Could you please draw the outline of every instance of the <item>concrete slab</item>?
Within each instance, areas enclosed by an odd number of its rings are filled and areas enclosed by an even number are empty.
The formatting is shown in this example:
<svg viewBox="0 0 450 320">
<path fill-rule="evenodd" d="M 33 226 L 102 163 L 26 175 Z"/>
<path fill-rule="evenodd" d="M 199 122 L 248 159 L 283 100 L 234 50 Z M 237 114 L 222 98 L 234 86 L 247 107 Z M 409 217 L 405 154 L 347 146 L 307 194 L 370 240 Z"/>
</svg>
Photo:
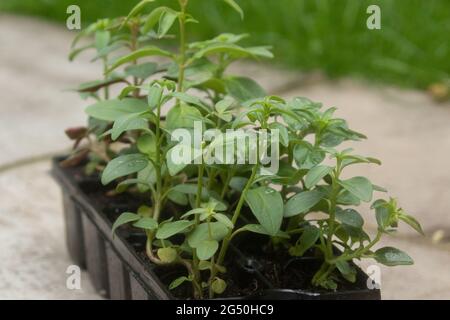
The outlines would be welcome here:
<svg viewBox="0 0 450 320">
<path fill-rule="evenodd" d="M 0 142 L 2 149 L 0 156 L 0 164 L 10 163 L 28 156 L 56 151 L 68 148 L 68 141 L 64 134 L 64 128 L 85 123 L 85 117 L 82 110 L 84 104 L 77 94 L 63 91 L 74 86 L 79 82 L 92 80 L 96 79 L 98 68 L 84 60 L 72 63 L 68 62 L 67 55 L 70 45 L 72 34 L 57 26 L 32 19 L 7 15 L 0 15 L 0 38 L 2 43 L 0 53 L 0 94 L 2 98 L 0 104 L 0 124 L 1 128 Z"/>
<path fill-rule="evenodd" d="M 67 277 L 66 270 L 72 263 L 69 258 L 65 244 L 62 209 L 62 202 L 60 190 L 48 173 L 50 167 L 49 163 L 45 162 L 29 166 L 18 170 L 14 170 L 0 176 L 0 241 L 1 245 L 0 256 L 0 299 L 100 299 L 93 289 L 84 271 L 81 275 L 81 290 L 69 290 L 66 286 Z"/>
</svg>

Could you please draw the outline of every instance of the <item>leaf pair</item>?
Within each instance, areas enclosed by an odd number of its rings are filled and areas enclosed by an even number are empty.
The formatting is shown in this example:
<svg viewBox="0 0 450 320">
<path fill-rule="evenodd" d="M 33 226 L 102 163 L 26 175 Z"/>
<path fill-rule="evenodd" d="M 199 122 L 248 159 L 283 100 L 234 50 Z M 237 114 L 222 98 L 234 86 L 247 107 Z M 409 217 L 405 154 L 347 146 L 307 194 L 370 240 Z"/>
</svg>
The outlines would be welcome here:
<svg viewBox="0 0 450 320">
<path fill-rule="evenodd" d="M 134 222 L 133 225 L 134 227 L 143 229 L 148 230 L 156 230 L 158 227 L 158 223 L 153 218 L 149 217 L 144 217 L 141 215 L 133 213 L 128 212 L 124 212 L 126 213 L 123 213 L 117 218 L 112 227 L 112 234 L 114 235 L 117 228 L 123 225 Z"/>
</svg>

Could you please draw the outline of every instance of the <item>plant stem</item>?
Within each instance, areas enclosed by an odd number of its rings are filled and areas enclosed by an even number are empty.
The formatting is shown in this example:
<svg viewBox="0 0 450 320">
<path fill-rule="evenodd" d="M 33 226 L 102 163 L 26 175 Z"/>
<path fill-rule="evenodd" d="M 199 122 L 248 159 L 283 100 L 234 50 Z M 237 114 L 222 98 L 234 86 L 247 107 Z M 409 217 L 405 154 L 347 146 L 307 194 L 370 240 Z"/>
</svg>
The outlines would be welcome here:
<svg viewBox="0 0 450 320">
<path fill-rule="evenodd" d="M 325 255 L 326 259 L 330 260 L 333 259 L 333 245 L 332 240 L 334 232 L 335 224 L 335 219 L 337 202 L 337 198 L 339 191 L 338 179 L 339 179 L 341 168 L 341 162 L 338 158 L 334 175 L 332 178 L 332 189 L 330 197 L 330 204 L 328 224 L 327 243 L 327 251 Z"/>
<path fill-rule="evenodd" d="M 235 226 L 240 214 L 241 210 L 245 200 L 246 195 L 248 191 L 252 185 L 255 179 L 257 171 L 259 166 L 255 165 L 252 170 L 251 175 L 245 187 L 242 192 L 237 206 L 231 221 Z M 222 265 L 228 248 L 228 246 L 233 234 L 233 230 L 230 230 L 223 240 L 217 261 L 217 265 Z M 211 286 L 212 281 L 215 277 L 217 273 L 217 269 L 214 264 L 211 268 L 210 284 Z M 211 290 L 210 293 L 210 298 L 212 298 L 214 294 Z"/>
<path fill-rule="evenodd" d="M 135 23 L 132 23 L 130 27 L 131 31 L 130 49 L 132 53 L 138 49 L 138 44 L 137 40 L 139 29 L 139 24 Z M 137 89 L 133 91 L 133 96 L 138 98 L 139 94 L 139 89 Z M 136 86 L 138 85 L 138 79 L 134 75 L 133 80 L 133 85 Z M 132 61 L 132 65 L 137 65 L 137 61 L 136 59 Z"/>
<path fill-rule="evenodd" d="M 196 204 L 195 202 L 196 208 L 200 207 L 201 203 L 201 198 L 203 190 L 203 178 L 205 166 L 203 163 L 199 165 L 198 170 L 197 192 L 196 195 Z M 197 214 L 196 217 L 198 216 Z"/>
<path fill-rule="evenodd" d="M 108 59 L 109 58 L 105 57 L 103 59 L 103 72 L 105 75 L 104 79 L 107 80 L 108 76 L 106 74 L 108 67 Z M 104 99 L 107 100 L 109 99 L 109 87 L 108 85 L 104 87 Z"/>
<path fill-rule="evenodd" d="M 178 82 L 177 91 L 182 93 L 183 89 L 186 59 L 186 26 L 185 28 L 186 22 L 186 12 L 187 0 L 179 0 L 181 10 L 181 14 L 179 18 L 180 43 L 180 54 L 178 66 L 179 68 Z"/>
<path fill-rule="evenodd" d="M 161 134 L 160 125 L 161 105 L 162 104 L 158 103 L 155 127 L 156 143 L 157 144 L 156 149 L 155 169 L 156 177 L 156 189 L 154 209 L 154 213 L 153 218 L 158 222 L 160 216 L 161 202 L 162 185 L 161 166 L 162 168 L 161 161 L 161 156 L 160 152 L 161 138 L 160 140 Z"/>
<path fill-rule="evenodd" d="M 209 297 L 211 300 L 214 296 L 214 293 L 212 289 L 212 281 L 215 279 L 211 277 L 209 280 L 208 284 L 209 286 Z M 211 270 L 215 269 L 215 259 L 214 255 L 213 255 L 210 260 L 211 266 Z"/>
<path fill-rule="evenodd" d="M 312 280 L 312 283 L 315 285 L 320 285 L 324 279 L 326 279 L 329 275 L 335 268 L 335 265 L 333 264 L 329 264 L 325 262 L 324 262 L 319 270 L 314 276 Z"/>
<path fill-rule="evenodd" d="M 210 190 L 214 187 L 213 186 L 215 179 L 216 175 L 216 171 L 213 167 L 208 173 L 208 182 L 207 186 L 208 190 Z"/>
<path fill-rule="evenodd" d="M 247 193 L 254 181 L 256 176 L 257 171 L 259 167 L 258 165 L 255 165 L 252 170 L 251 176 L 250 177 L 241 195 L 237 206 L 234 214 L 232 218 L 232 221 L 233 225 L 236 224 L 240 214 L 240 212 L 245 200 L 245 197 Z"/>
<path fill-rule="evenodd" d="M 196 208 L 199 208 L 201 204 L 201 198 L 203 186 L 203 184 L 204 164 L 203 163 L 199 165 L 198 172 L 197 192 L 196 197 Z M 194 277 L 193 282 L 199 281 L 200 279 L 199 261 L 196 250 L 197 249 L 193 248 L 193 275 Z M 197 227 L 200 221 L 199 216 L 200 215 L 195 215 L 195 227 Z M 202 294 L 200 291 L 200 295 Z"/>
<path fill-rule="evenodd" d="M 378 230 L 376 237 L 365 247 L 363 247 L 350 254 L 343 254 L 340 256 L 334 259 L 327 261 L 328 263 L 333 264 L 334 264 L 341 260 L 352 260 L 352 259 L 360 257 L 368 251 L 380 240 L 382 235 L 382 231 Z"/>
<path fill-rule="evenodd" d="M 330 206 L 328 223 L 327 244 L 327 248 L 326 257 L 332 260 L 333 254 L 332 239 L 334 232 L 335 215 L 336 211 L 336 205 L 337 189 L 335 185 L 335 179 L 333 179 L 332 186 L 332 191 L 330 199 Z"/>
<path fill-rule="evenodd" d="M 224 184 L 221 194 L 221 198 L 223 201 L 225 197 L 227 192 L 228 192 L 229 184 L 235 173 L 235 168 L 234 168 L 230 170 L 232 171 L 227 171 L 227 176 L 225 181 Z"/>
<path fill-rule="evenodd" d="M 179 258 L 175 261 L 172 263 L 166 263 L 162 261 L 157 257 L 153 254 L 152 242 L 153 240 L 153 233 L 148 232 L 147 235 L 146 249 L 146 253 L 151 262 L 157 265 L 164 266 L 175 264 L 180 264 L 186 267 L 187 270 L 189 274 L 193 277 L 195 276 L 194 272 L 193 267 L 189 261 L 185 259 Z M 199 284 L 195 278 L 194 278 L 192 282 L 194 289 L 194 295 L 199 297 L 200 299 L 202 296 L 202 292 L 201 285 Z"/>
</svg>

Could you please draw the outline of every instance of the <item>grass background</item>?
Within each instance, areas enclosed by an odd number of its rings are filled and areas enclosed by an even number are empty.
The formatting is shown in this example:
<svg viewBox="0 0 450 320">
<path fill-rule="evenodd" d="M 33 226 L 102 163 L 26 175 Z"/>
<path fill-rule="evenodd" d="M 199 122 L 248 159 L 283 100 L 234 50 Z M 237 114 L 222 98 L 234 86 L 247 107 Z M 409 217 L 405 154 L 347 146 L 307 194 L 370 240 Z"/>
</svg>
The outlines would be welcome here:
<svg viewBox="0 0 450 320">
<path fill-rule="evenodd" d="M 201 26 L 191 25 L 189 30 L 191 39 L 208 38 L 222 32 L 248 33 L 252 36 L 247 40 L 248 44 L 265 44 L 273 46 L 276 57 L 275 62 L 286 67 L 308 71 L 313 70 L 322 70 L 331 77 L 347 76 L 358 77 L 403 86 L 423 88 L 434 82 L 444 81 L 450 78 L 450 0 L 237 0 L 244 10 L 246 15 L 243 22 L 237 14 L 219 0 L 190 0 L 189 11 L 201 22 Z M 78 4 L 81 8 L 83 25 L 100 18 L 125 15 L 139 0 L 0 0 L 0 10 L 43 17 L 63 23 L 67 17 L 66 9 L 69 4 Z M 371 4 L 377 4 L 381 7 L 382 30 L 370 30 L 366 29 L 367 7 Z M 175 0 L 158 0 L 157 4 L 174 4 Z"/>
</svg>

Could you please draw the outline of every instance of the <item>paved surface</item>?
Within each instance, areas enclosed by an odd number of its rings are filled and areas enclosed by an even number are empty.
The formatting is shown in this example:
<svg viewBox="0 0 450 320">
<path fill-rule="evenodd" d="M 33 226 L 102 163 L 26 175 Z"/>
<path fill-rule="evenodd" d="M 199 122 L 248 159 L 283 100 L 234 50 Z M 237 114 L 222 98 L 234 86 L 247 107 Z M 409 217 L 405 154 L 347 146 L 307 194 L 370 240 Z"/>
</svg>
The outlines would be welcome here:
<svg viewBox="0 0 450 320">
<path fill-rule="evenodd" d="M 84 124 L 83 108 L 85 104 L 77 95 L 64 90 L 84 81 L 94 80 L 99 72 L 98 67 L 89 63 L 86 56 L 74 63 L 67 62 L 66 56 L 73 34 L 58 26 L 34 20 L 0 14 L 0 144 L 3 148 L 0 157 L 0 299 L 98 299 L 83 273 L 82 290 L 66 290 L 66 269 L 70 264 L 64 243 L 61 198 L 58 188 L 48 174 L 49 162 L 40 156 L 68 149 L 69 143 L 62 132 L 67 126 Z M 375 183 L 387 187 L 391 194 L 399 198 L 402 206 L 421 221 L 427 234 L 425 239 L 403 227 L 397 237 L 385 243 L 406 250 L 416 261 L 415 266 L 391 268 L 383 267 L 381 276 L 383 299 L 450 299 L 450 247 L 447 243 L 450 238 L 450 173 L 447 165 L 450 154 L 450 104 L 433 104 L 427 96 L 419 92 L 370 86 L 352 81 L 310 81 L 296 74 L 252 65 L 237 65 L 233 69 L 242 74 L 249 74 L 258 79 L 269 92 L 276 93 L 282 92 L 287 97 L 302 95 L 340 109 L 336 114 L 349 120 L 351 127 L 368 135 L 370 140 L 354 145 L 361 154 L 374 156 L 383 160 L 383 166 L 361 166 L 350 173 L 370 176 Z M 372 214 L 365 209 L 366 224 L 373 230 L 374 222 Z M 431 237 L 439 235 L 442 240 L 439 244 L 433 244 Z"/>
<path fill-rule="evenodd" d="M 65 245 L 60 190 L 49 175 L 50 163 L 42 162 L 10 171 L 0 175 L 0 201 L 1 205 L 0 224 L 0 299 L 100 299 L 87 280 L 87 275 L 83 272 L 81 280 L 81 290 L 68 290 L 66 286 L 67 277 L 66 270 L 71 264 Z"/>
</svg>

